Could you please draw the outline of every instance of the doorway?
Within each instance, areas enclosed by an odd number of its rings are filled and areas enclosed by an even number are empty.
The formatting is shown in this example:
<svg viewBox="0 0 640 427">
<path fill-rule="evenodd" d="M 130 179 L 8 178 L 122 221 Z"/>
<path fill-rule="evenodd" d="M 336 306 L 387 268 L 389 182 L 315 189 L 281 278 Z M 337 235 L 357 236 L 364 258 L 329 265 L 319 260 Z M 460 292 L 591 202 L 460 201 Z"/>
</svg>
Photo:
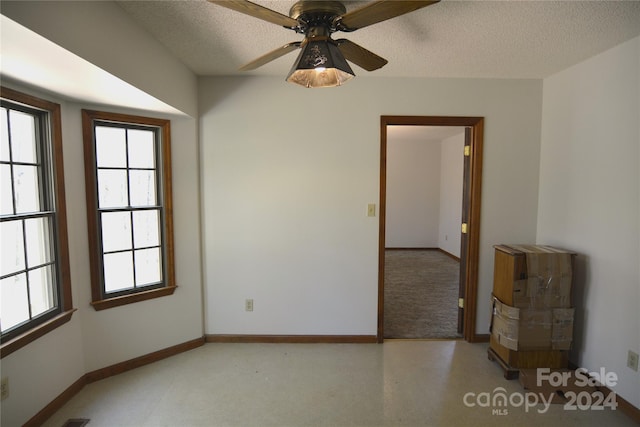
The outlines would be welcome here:
<svg viewBox="0 0 640 427">
<path fill-rule="evenodd" d="M 381 133 L 380 172 L 379 276 L 378 297 L 378 324 L 377 337 L 379 342 L 384 341 L 384 311 L 386 231 L 387 171 L 388 126 L 432 126 L 465 127 L 465 136 L 462 217 L 460 247 L 458 330 L 464 339 L 470 342 L 477 341 L 475 331 L 479 234 L 483 129 L 483 117 L 403 116 L 381 116 L 380 129 Z"/>
<path fill-rule="evenodd" d="M 387 141 L 385 227 L 384 339 L 456 339 L 461 337 L 458 304 L 459 295 L 461 234 L 460 230 L 463 192 L 463 172 L 465 136 L 465 127 L 429 126 L 387 126 Z"/>
</svg>

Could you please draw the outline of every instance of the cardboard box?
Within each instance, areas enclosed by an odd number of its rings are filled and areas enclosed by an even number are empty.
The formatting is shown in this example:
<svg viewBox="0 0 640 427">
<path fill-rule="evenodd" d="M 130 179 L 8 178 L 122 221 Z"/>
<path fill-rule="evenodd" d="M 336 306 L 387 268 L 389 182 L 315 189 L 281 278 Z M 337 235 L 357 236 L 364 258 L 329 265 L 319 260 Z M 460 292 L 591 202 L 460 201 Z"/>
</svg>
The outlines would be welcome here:
<svg viewBox="0 0 640 427">
<path fill-rule="evenodd" d="M 534 349 L 546 349 L 551 348 L 552 330 L 552 311 L 549 309 L 542 310 L 532 309 L 516 309 L 520 311 L 520 316 L 518 328 L 518 335 L 517 350 Z"/>
<path fill-rule="evenodd" d="M 500 300 L 514 307 L 521 308 L 541 309 L 550 308 L 571 308 L 571 294 L 574 253 L 552 247 L 539 245 L 496 245 L 494 272 L 494 292 Z"/>
<path fill-rule="evenodd" d="M 513 286 L 513 306 L 520 308 L 563 308 L 570 307 L 571 286 L 572 282 L 570 276 L 565 276 L 564 275 L 547 277 L 537 276 L 514 281 Z"/>
<path fill-rule="evenodd" d="M 566 350 L 570 349 L 572 339 L 573 327 L 574 309 L 570 308 L 558 309 L 535 309 L 512 307 L 505 304 L 493 296 L 493 310 L 491 322 L 491 334 L 497 343 L 509 349 L 518 351 L 525 350 Z"/>
<path fill-rule="evenodd" d="M 493 310 L 490 328 L 491 334 L 495 339 L 497 343 L 507 348 L 514 350 L 518 350 L 519 326 L 519 309 L 508 306 L 502 303 L 495 296 L 493 299 Z"/>
<path fill-rule="evenodd" d="M 560 369 L 568 367 L 568 356 L 569 352 L 565 350 L 530 350 L 520 351 L 512 350 L 503 346 L 498 343 L 492 334 L 490 337 L 490 347 L 488 353 L 490 360 L 495 360 L 491 358 L 493 357 L 500 360 L 500 363 L 512 370 L 520 368 L 547 368 Z"/>
<path fill-rule="evenodd" d="M 553 349 L 562 350 L 569 350 L 571 347 L 573 332 L 573 327 L 575 312 L 574 308 L 567 308 L 565 309 L 557 308 L 552 310 L 552 332 L 551 341 Z"/>
</svg>

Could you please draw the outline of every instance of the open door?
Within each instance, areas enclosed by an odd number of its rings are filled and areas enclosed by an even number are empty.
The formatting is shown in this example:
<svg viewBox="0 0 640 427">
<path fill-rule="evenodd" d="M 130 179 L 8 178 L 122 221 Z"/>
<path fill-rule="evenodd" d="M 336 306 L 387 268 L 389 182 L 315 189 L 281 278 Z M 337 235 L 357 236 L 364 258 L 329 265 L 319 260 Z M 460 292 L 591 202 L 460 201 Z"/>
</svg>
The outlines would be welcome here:
<svg viewBox="0 0 640 427">
<path fill-rule="evenodd" d="M 463 334 L 464 316 L 464 311 L 466 276 L 466 268 L 468 255 L 467 251 L 468 243 L 468 238 L 469 206 L 469 179 L 471 144 L 471 128 L 466 126 L 465 130 L 464 153 L 463 180 L 463 187 L 461 225 L 460 270 L 458 309 L 458 321 L 457 332 Z"/>
<path fill-rule="evenodd" d="M 482 341 L 475 333 L 479 247 L 481 184 L 483 127 L 483 117 L 403 116 L 381 116 L 380 132 L 381 138 L 380 164 L 379 237 L 378 302 L 378 319 L 377 338 L 378 342 L 384 342 L 384 296 L 386 205 L 387 126 L 397 125 L 436 126 L 454 126 L 465 127 L 465 146 L 462 218 L 461 259 L 460 272 L 458 320 L 458 332 L 469 342 Z"/>
</svg>

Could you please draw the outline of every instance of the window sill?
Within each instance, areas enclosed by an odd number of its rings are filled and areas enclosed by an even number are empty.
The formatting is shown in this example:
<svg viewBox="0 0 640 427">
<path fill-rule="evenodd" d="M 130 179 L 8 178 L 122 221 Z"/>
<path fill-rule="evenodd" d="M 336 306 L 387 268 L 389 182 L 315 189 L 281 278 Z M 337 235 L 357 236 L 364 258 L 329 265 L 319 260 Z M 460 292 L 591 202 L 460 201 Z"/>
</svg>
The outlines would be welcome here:
<svg viewBox="0 0 640 427">
<path fill-rule="evenodd" d="M 77 309 L 72 309 L 62 313 L 24 333 L 4 343 L 0 347 L 0 359 L 3 358 L 16 351 L 66 323 L 71 319 L 72 315 Z"/>
<path fill-rule="evenodd" d="M 107 309 L 133 303 L 171 295 L 174 293 L 177 286 L 169 286 L 166 287 L 154 289 L 133 294 L 93 301 L 91 304 L 96 311 Z"/>
</svg>

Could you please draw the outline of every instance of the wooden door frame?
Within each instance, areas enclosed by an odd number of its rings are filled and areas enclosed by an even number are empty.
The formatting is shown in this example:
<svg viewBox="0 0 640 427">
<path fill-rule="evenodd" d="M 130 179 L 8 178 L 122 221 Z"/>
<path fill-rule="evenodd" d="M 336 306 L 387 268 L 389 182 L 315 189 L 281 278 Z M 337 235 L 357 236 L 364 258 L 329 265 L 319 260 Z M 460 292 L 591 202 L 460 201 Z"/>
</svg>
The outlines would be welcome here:
<svg viewBox="0 0 640 427">
<path fill-rule="evenodd" d="M 384 339 L 384 275 L 386 215 L 386 182 L 387 160 L 387 126 L 393 125 L 414 126 L 458 126 L 471 128 L 470 167 L 468 177 L 469 198 L 467 202 L 468 234 L 466 251 L 465 296 L 463 318 L 463 338 L 469 342 L 485 341 L 482 337 L 477 336 L 475 331 L 476 319 L 480 221 L 482 164 L 484 121 L 483 117 L 410 116 L 398 116 L 386 115 L 380 117 L 380 184 L 379 217 L 378 313 L 377 340 L 380 344 Z"/>
</svg>

